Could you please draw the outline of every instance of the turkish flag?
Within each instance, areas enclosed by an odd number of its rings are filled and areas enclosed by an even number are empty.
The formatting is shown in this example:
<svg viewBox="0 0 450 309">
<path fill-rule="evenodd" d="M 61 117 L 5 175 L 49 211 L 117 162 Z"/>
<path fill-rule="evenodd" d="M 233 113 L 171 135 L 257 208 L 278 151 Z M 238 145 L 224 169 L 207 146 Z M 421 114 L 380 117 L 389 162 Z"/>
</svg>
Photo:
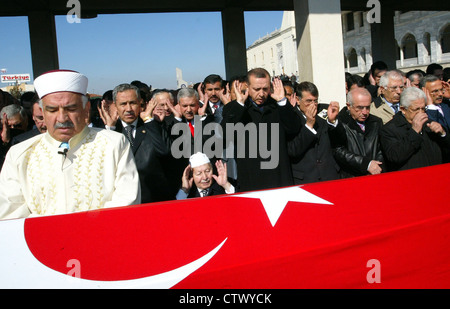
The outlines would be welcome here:
<svg viewBox="0 0 450 309">
<path fill-rule="evenodd" d="M 449 184 L 450 165 L 440 165 L 426 168 L 269 190 L 98 210 L 65 215 L 31 218 L 20 221 L 0 222 L 0 238 L 4 249 L 0 258 L 0 273 L 4 274 L 8 269 L 12 277 L 24 268 L 16 267 L 14 245 L 17 241 L 9 230 L 16 223 L 23 222 L 24 239 L 31 254 L 39 263 L 28 267 L 38 271 L 41 265 L 47 269 L 40 276 L 39 286 L 51 285 L 54 273 L 67 278 L 74 266 L 67 261 L 78 261 L 78 280 L 67 281 L 67 286 L 92 283 L 99 287 L 108 286 L 158 287 L 187 288 L 371 288 L 450 288 L 450 207 L 444 187 Z M 27 273 L 15 278 L 31 284 L 34 280 L 28 269 Z M 0 285 L 8 286 L 8 276 L 1 275 Z"/>
</svg>

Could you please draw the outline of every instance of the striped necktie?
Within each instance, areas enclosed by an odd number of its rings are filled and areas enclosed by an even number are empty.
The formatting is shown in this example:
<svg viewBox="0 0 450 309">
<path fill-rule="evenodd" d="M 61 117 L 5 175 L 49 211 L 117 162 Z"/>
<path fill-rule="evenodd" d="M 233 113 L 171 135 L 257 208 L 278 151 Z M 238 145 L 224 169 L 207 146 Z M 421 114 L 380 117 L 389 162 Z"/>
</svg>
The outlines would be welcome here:
<svg viewBox="0 0 450 309">
<path fill-rule="evenodd" d="M 133 145 L 134 139 L 132 133 L 134 126 L 132 125 L 128 125 L 130 126 L 126 126 L 125 129 L 127 138 L 129 141 L 132 147 Z"/>
</svg>

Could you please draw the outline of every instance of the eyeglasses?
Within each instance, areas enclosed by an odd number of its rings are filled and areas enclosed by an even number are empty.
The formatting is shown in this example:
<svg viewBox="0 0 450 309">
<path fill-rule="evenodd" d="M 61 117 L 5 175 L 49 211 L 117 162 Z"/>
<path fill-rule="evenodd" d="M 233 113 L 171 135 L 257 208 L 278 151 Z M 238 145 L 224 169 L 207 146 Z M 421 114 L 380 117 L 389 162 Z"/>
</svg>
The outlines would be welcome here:
<svg viewBox="0 0 450 309">
<path fill-rule="evenodd" d="M 391 91 L 394 91 L 398 89 L 399 90 L 403 91 L 405 87 L 403 86 L 390 86 L 386 87 Z"/>
</svg>

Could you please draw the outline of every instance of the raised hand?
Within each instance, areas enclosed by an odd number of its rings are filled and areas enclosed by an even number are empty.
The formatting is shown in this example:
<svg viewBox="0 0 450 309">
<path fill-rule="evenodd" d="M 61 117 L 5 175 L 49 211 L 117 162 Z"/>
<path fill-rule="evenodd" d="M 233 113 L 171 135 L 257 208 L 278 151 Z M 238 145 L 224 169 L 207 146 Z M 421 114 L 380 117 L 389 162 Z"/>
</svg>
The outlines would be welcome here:
<svg viewBox="0 0 450 309">
<path fill-rule="evenodd" d="M 192 175 L 191 166 L 189 165 L 184 169 L 182 177 L 182 188 L 187 194 L 191 188 L 193 183 L 193 179 Z"/>
<path fill-rule="evenodd" d="M 225 88 L 225 92 L 221 91 L 219 93 L 219 97 L 221 101 L 224 105 L 228 104 L 231 100 L 231 92 L 229 86 L 229 84 L 227 83 Z"/>
<path fill-rule="evenodd" d="M 236 99 L 237 102 L 244 104 L 248 97 L 248 89 L 249 88 L 245 89 L 244 93 L 242 93 L 243 83 L 242 83 L 237 80 L 234 83 L 234 88 Z"/>
<path fill-rule="evenodd" d="M 227 173 L 227 165 L 220 160 L 217 160 L 215 164 L 218 174 L 218 176 L 217 176 L 213 174 L 212 176 L 219 185 L 223 187 L 226 191 L 230 191 L 231 184 L 228 180 Z"/>
<path fill-rule="evenodd" d="M 328 121 L 332 123 L 334 123 L 339 113 L 339 102 L 335 101 L 331 101 L 328 107 L 327 113 Z"/>
<path fill-rule="evenodd" d="M 115 126 L 119 117 L 116 106 L 113 104 L 109 105 L 107 108 L 106 103 L 106 102 L 102 101 L 100 105 L 100 106 L 97 107 L 100 116 L 105 125 L 111 127 Z"/>
<path fill-rule="evenodd" d="M 280 78 L 274 78 L 273 82 L 272 83 L 273 88 L 273 92 L 271 95 L 272 98 L 278 102 L 285 98 L 285 92 L 284 87 Z"/>
<path fill-rule="evenodd" d="M 209 97 L 206 93 L 205 95 L 204 93 L 203 98 L 206 100 L 201 102 L 203 102 L 203 106 L 200 107 L 197 112 L 199 116 L 202 116 L 206 114 L 206 109 L 209 103 Z"/>
</svg>

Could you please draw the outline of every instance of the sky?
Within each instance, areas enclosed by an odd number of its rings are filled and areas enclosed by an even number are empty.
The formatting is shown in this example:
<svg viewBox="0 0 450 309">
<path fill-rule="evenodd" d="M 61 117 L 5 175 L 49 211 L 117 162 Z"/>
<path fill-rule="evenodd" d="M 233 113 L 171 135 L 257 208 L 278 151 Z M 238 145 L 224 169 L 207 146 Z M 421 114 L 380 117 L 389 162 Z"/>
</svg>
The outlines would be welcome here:
<svg viewBox="0 0 450 309">
<path fill-rule="evenodd" d="M 189 83 L 201 82 L 208 74 L 218 74 L 225 78 L 225 69 L 221 17 L 220 12 L 208 12 L 206 13 L 165 13 L 101 15 L 93 19 L 82 19 L 80 23 L 68 23 L 65 15 L 55 17 L 60 68 L 76 70 L 86 75 L 89 80 L 88 93 L 101 94 L 119 84 L 139 80 L 155 88 L 176 88 L 176 68 L 181 68 L 183 75 L 183 79 Z M 6 74 L 22 74 L 29 73 L 33 77 L 29 37 L 28 22 L 26 17 L 0 17 L 0 37 L 2 37 L 2 46 L 0 50 L 0 68 L 8 69 Z M 244 12 L 247 47 L 261 37 L 281 27 L 283 11 L 272 11 L 268 12 Z M 2 83 L 0 87 L 7 86 Z"/>
</svg>

